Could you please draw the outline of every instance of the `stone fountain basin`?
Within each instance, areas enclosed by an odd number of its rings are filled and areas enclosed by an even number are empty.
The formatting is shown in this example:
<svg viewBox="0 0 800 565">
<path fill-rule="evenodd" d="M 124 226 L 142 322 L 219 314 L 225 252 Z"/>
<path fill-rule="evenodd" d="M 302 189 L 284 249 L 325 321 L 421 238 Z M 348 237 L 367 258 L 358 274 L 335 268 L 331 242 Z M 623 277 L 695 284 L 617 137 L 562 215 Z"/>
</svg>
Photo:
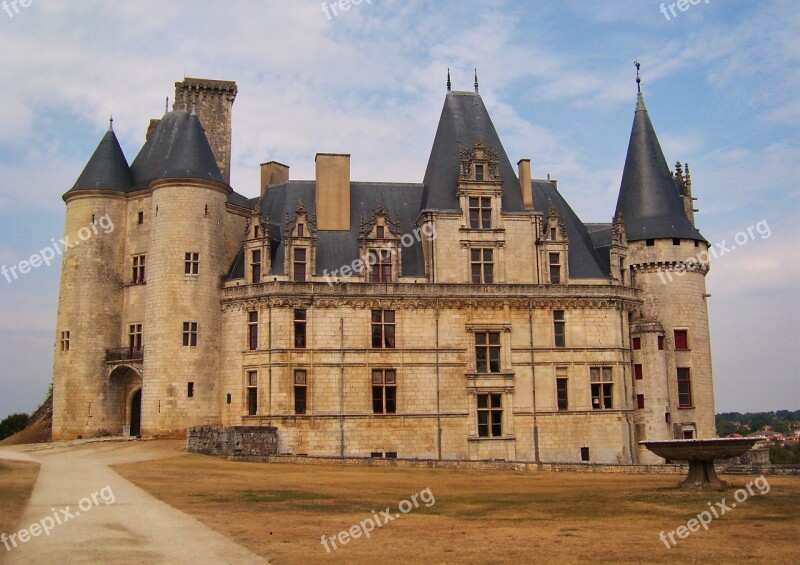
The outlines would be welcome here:
<svg viewBox="0 0 800 565">
<path fill-rule="evenodd" d="M 666 459 L 689 461 L 711 461 L 721 459 L 727 459 L 739 456 L 745 453 L 757 442 L 767 438 L 759 437 L 749 438 L 726 438 L 669 440 L 661 441 L 643 441 L 639 443 L 655 454 Z"/>
</svg>

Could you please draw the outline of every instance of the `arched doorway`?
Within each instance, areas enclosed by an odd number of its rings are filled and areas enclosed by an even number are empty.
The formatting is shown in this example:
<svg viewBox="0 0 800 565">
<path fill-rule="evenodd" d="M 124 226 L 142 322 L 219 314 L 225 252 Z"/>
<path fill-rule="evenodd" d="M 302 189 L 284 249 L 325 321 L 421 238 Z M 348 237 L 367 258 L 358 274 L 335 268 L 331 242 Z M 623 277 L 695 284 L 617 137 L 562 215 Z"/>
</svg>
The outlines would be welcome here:
<svg viewBox="0 0 800 565">
<path fill-rule="evenodd" d="M 130 436 L 141 436 L 141 406 L 142 392 L 140 387 L 132 396 L 130 403 Z"/>
<path fill-rule="evenodd" d="M 119 365 L 112 369 L 107 382 L 106 395 L 106 405 L 109 433 L 114 434 L 123 434 L 126 428 L 130 428 L 129 435 L 136 436 L 141 435 L 142 423 L 142 378 L 138 369 L 128 365 Z"/>
</svg>

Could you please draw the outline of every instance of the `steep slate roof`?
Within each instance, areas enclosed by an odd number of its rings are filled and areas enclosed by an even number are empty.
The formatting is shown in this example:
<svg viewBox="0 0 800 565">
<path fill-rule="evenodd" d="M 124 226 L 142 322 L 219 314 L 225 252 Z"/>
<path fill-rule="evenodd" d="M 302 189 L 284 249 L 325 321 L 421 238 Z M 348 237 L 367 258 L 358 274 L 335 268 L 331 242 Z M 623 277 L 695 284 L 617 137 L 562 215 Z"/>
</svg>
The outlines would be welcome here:
<svg viewBox="0 0 800 565">
<path fill-rule="evenodd" d="M 475 92 L 448 92 L 445 101 L 427 167 L 423 183 L 424 189 L 422 209 L 443 210 L 459 210 L 456 188 L 459 176 L 460 162 L 459 148 L 463 146 L 472 147 L 478 137 L 482 138 L 486 146 L 496 148 L 498 152 L 500 172 L 503 183 L 502 207 L 504 211 L 524 211 L 522 199 L 516 174 L 506 153 L 480 95 Z"/>
<path fill-rule="evenodd" d="M 133 175 L 115 134 L 112 128 L 108 129 L 75 184 L 68 192 L 69 193 L 81 190 L 104 189 L 126 192 L 133 184 Z"/>
<path fill-rule="evenodd" d="M 163 170 L 160 175 L 161 178 L 181 178 L 211 180 L 226 184 L 222 176 L 203 128 L 196 113 L 192 112 L 179 128 Z"/>
<path fill-rule="evenodd" d="M 134 177 L 134 190 L 146 188 L 150 181 L 161 178 L 168 158 L 182 126 L 188 120 L 189 114 L 184 110 L 175 110 L 165 114 L 137 155 L 131 166 Z"/>
<path fill-rule="evenodd" d="M 664 156 L 643 100 L 642 94 L 638 93 L 635 114 L 616 210 L 622 212 L 628 241 L 663 238 L 679 238 L 705 241 L 702 235 L 691 223 L 686 216 L 682 200 Z"/>
<path fill-rule="evenodd" d="M 551 181 L 545 180 L 533 180 L 533 196 L 535 210 L 547 215 L 551 206 L 555 206 L 560 219 L 564 220 L 569 240 L 569 251 L 568 255 L 569 277 L 574 278 L 607 278 L 609 274 L 607 262 L 602 260 L 594 245 L 586 227 L 559 192 Z"/>
</svg>

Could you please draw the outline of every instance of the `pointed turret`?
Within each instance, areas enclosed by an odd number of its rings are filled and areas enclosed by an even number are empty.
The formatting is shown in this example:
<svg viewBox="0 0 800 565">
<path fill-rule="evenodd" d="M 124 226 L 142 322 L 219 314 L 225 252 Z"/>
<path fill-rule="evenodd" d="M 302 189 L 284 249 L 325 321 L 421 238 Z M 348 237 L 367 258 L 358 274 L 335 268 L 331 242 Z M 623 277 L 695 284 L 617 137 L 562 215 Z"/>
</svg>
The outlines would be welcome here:
<svg viewBox="0 0 800 565">
<path fill-rule="evenodd" d="M 164 166 L 164 170 L 159 177 L 166 178 L 186 178 L 208 180 L 224 183 L 222 176 L 203 128 L 193 107 L 192 112 L 181 126 Z"/>
<path fill-rule="evenodd" d="M 682 200 L 674 179 L 665 159 L 644 102 L 643 96 L 640 91 L 637 96 L 636 110 L 615 214 L 623 213 L 628 241 L 665 238 L 675 238 L 705 241 L 703 237 L 687 218 Z"/>
<path fill-rule="evenodd" d="M 424 186 L 422 209 L 453 210 L 460 209 L 457 194 L 457 185 L 460 173 L 460 147 L 472 147 L 478 138 L 482 139 L 485 146 L 495 148 L 498 153 L 499 170 L 503 188 L 502 207 L 504 211 L 524 211 L 521 193 L 515 171 L 505 151 L 487 110 L 480 95 L 476 92 L 452 91 L 447 93 L 423 182 Z"/>
<path fill-rule="evenodd" d="M 130 189 L 133 183 L 133 177 L 127 161 L 112 127 L 109 127 L 75 184 L 67 193 L 82 190 L 111 190 L 124 192 Z"/>
</svg>

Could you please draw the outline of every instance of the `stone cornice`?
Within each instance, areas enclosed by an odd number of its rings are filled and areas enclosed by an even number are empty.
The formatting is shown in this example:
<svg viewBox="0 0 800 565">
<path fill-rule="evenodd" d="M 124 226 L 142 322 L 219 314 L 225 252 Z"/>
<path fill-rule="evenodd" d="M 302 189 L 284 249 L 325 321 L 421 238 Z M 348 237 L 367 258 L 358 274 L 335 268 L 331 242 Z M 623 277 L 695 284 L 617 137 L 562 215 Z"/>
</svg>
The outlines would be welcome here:
<svg viewBox="0 0 800 565">
<path fill-rule="evenodd" d="M 446 284 L 419 283 L 415 284 L 385 284 L 345 283 L 330 285 L 323 283 L 295 283 L 279 281 L 252 285 L 244 285 L 222 289 L 222 310 L 246 310 L 269 306 L 330 308 L 349 307 L 363 309 L 391 309 L 412 310 L 440 308 L 445 309 L 566 309 L 614 309 L 637 312 L 643 302 L 640 289 L 615 285 L 532 285 L 518 284 L 496 285 Z"/>
</svg>

